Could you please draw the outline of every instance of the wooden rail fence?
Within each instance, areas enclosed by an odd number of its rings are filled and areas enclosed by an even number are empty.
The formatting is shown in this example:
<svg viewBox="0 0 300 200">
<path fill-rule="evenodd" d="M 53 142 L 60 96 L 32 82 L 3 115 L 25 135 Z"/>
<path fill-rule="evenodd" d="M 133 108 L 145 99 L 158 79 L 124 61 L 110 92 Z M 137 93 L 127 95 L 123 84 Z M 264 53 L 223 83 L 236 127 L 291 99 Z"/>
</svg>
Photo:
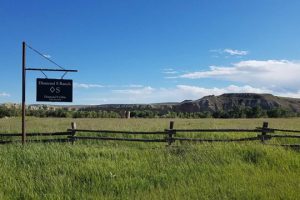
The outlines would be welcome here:
<svg viewBox="0 0 300 200">
<path fill-rule="evenodd" d="M 300 130 L 296 130 L 274 129 L 268 127 L 268 122 L 263 123 L 262 127 L 258 127 L 254 129 L 174 129 L 174 121 L 170 121 L 169 128 L 162 131 L 127 131 L 105 130 L 97 130 L 77 129 L 76 123 L 72 122 L 71 125 L 71 129 L 69 129 L 65 132 L 41 133 L 27 133 L 27 137 L 36 137 L 33 139 L 27 140 L 27 142 L 70 142 L 74 144 L 75 141 L 82 140 L 103 140 L 120 141 L 143 142 L 158 142 L 167 143 L 168 146 L 177 141 L 184 142 L 182 141 L 191 142 L 233 142 L 256 141 L 260 141 L 265 144 L 269 140 L 273 138 L 289 138 L 300 139 L 300 135 L 286 134 L 275 134 L 276 132 L 295 133 L 300 133 Z M 253 137 L 249 137 L 228 139 L 215 139 L 197 138 L 179 137 L 175 136 L 179 133 L 185 134 L 190 133 L 257 133 L 257 136 Z M 17 137 L 21 138 L 21 134 L 17 133 L 10 133 L 6 134 L 0 134 L 0 144 L 4 144 L 17 142 L 21 142 L 21 140 L 2 140 L 5 138 L 10 138 Z M 136 138 L 116 137 L 102 136 L 106 134 L 120 135 L 150 135 L 165 136 L 160 138 Z M 300 144 L 283 144 L 280 146 L 287 146 L 300 148 Z M 50 136 L 52 137 L 61 136 L 68 136 L 64 138 L 56 138 L 46 139 Z M 94 136 L 88 135 L 80 136 L 83 134 L 92 134 L 100 134 L 100 136 Z"/>
</svg>

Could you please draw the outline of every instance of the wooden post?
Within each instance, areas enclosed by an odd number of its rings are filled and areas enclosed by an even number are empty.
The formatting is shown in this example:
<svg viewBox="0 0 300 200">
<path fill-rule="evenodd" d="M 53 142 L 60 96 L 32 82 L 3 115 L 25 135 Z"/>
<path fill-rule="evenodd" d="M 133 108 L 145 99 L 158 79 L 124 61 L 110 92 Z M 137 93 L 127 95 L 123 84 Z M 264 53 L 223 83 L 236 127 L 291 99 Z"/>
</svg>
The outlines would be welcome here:
<svg viewBox="0 0 300 200">
<path fill-rule="evenodd" d="M 266 136 L 268 127 L 268 122 L 263 122 L 262 130 L 261 141 L 263 143 L 265 143 Z"/>
<path fill-rule="evenodd" d="M 174 121 L 170 121 L 170 123 L 168 133 L 168 138 L 167 139 L 168 145 L 170 145 L 174 142 L 173 139 L 173 134 L 175 134 L 174 129 L 173 131 L 174 125 Z"/>
<path fill-rule="evenodd" d="M 126 118 L 129 119 L 130 119 L 130 111 L 126 111 Z"/>
<path fill-rule="evenodd" d="M 24 41 L 22 44 L 22 129 L 22 144 L 24 145 L 26 142 L 26 123 L 25 119 L 26 105 L 26 44 Z"/>
<path fill-rule="evenodd" d="M 71 122 L 71 126 L 72 136 L 73 137 L 72 139 L 72 143 L 73 145 L 75 140 L 74 137 L 75 136 L 77 127 L 76 122 Z"/>
</svg>

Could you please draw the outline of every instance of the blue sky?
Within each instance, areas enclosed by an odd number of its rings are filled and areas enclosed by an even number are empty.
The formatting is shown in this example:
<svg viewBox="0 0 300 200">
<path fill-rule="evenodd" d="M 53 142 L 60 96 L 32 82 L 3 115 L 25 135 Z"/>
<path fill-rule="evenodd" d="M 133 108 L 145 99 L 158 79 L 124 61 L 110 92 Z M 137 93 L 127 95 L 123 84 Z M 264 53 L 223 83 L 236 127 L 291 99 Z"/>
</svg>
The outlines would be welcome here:
<svg viewBox="0 0 300 200">
<path fill-rule="evenodd" d="M 23 40 L 66 68 L 79 69 L 79 73 L 69 73 L 65 78 L 74 80 L 74 104 L 139 103 L 182 101 L 186 99 L 198 99 L 206 95 L 218 95 L 228 92 L 247 92 L 270 93 L 281 96 L 300 97 L 300 25 L 300 1 L 292 0 L 210 0 L 186 1 L 176 0 L 172 1 L 154 0 L 114 0 L 108 1 L 76 0 L 70 1 L 46 0 L 8 1 L 0 0 L 0 102 L 21 102 L 21 44 Z M 35 79 L 44 76 L 39 72 L 27 72 L 27 103 L 35 103 Z M 56 68 L 56 67 L 27 49 L 27 67 L 39 67 Z M 49 78 L 60 78 L 61 73 L 47 73 Z"/>
</svg>

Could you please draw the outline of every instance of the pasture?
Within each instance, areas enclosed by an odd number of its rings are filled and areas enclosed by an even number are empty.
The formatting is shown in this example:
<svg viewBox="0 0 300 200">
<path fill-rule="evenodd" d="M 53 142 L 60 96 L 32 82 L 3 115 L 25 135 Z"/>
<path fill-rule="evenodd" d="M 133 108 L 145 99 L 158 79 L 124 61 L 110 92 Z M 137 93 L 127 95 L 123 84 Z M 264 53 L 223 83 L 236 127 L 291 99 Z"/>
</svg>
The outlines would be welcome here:
<svg viewBox="0 0 300 200">
<path fill-rule="evenodd" d="M 299 198 L 300 182 L 300 152 L 276 146 L 263 145 L 259 142 L 225 143 L 176 143 L 169 147 L 160 143 L 143 143 L 108 141 L 78 141 L 73 145 L 69 143 L 29 144 L 25 146 L 18 144 L 0 145 L 0 199 L 295 199 Z M 72 121 L 77 123 L 78 128 L 85 129 L 141 131 L 161 131 L 168 127 L 170 119 L 81 119 L 27 118 L 27 132 L 43 132 L 64 131 L 69 128 Z M 285 129 L 300 129 L 300 119 L 295 117 L 290 119 L 174 119 L 176 128 L 250 128 L 261 127 L 263 121 L 268 121 L 270 127 Z M 20 118 L 10 118 L 8 119 L 0 119 L 0 133 L 20 133 Z M 237 137 L 237 135 L 210 133 L 201 133 L 201 136 L 217 138 Z M 290 142 L 300 143 L 298 139 L 284 139 L 283 143 Z M 275 139 L 272 143 L 283 142 Z M 197 137 L 193 132 L 189 137 Z M 251 136 L 252 133 L 242 133 Z"/>
</svg>

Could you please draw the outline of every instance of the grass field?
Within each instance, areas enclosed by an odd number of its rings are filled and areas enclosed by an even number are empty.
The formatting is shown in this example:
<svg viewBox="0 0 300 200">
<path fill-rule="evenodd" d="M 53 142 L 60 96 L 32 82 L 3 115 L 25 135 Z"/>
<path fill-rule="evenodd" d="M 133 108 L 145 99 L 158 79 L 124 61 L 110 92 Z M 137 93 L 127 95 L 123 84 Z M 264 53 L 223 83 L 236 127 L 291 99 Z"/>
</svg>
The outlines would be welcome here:
<svg viewBox="0 0 300 200">
<path fill-rule="evenodd" d="M 300 183 L 300 152 L 280 147 L 263 145 L 258 142 L 201 144 L 197 143 L 176 143 L 170 147 L 166 147 L 164 143 L 152 144 L 108 141 L 102 142 L 77 141 L 75 145 L 67 144 L 29 144 L 25 146 L 14 144 L 0 146 L 0 199 L 299 199 Z M 170 119 L 48 119 L 28 118 L 27 132 L 42 132 L 63 131 L 69 128 L 71 121 L 76 121 L 78 128 L 87 129 L 96 129 L 156 131 L 161 131 L 168 127 Z M 300 118 L 287 119 L 201 119 L 197 120 L 187 119 L 175 119 L 175 128 L 254 128 L 262 125 L 262 121 L 268 121 L 271 128 L 300 129 Z M 20 132 L 20 118 L 15 118 L 0 120 L 0 133 L 13 133 Z M 204 134 L 203 137 L 238 137 L 238 134 L 216 134 L 212 135 Z M 200 137 L 192 133 L 190 137 Z"/>
</svg>

